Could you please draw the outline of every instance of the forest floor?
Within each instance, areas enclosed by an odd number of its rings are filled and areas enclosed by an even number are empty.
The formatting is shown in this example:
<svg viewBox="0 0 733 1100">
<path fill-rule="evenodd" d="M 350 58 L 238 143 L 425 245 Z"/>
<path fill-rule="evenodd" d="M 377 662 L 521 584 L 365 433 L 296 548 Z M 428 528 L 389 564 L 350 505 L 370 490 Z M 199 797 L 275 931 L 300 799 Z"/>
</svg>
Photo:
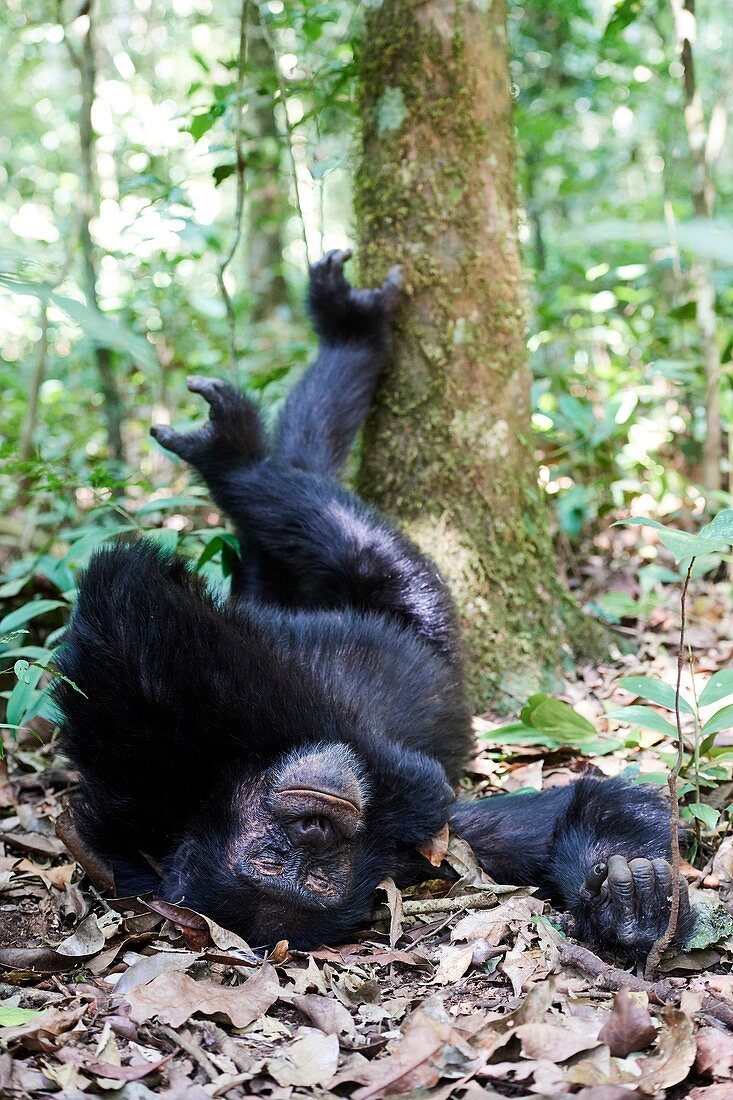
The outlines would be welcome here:
<svg viewBox="0 0 733 1100">
<path fill-rule="evenodd" d="M 235 936 L 187 910 L 149 900 L 109 900 L 97 886 L 100 872 L 56 821 L 73 778 L 55 757 L 53 746 L 23 737 L 9 748 L 0 783 L 0 1047 L 0 1096 L 117 1095 L 128 1100 L 262 1096 L 274 1100 L 317 1095 L 367 1100 L 407 1093 L 427 1099 L 581 1095 L 589 1100 L 613 1100 L 631 1095 L 730 1100 L 733 1090 L 733 938 L 665 962 L 655 983 L 615 967 L 572 940 L 572 930 L 529 891 L 487 883 L 462 843 L 454 841 L 449 857 L 463 873 L 462 885 L 430 884 L 403 896 L 388 882 L 373 926 L 349 945 L 291 954 L 283 942 L 263 961 Z M 517 744 L 504 751 L 483 736 L 499 723 L 483 717 L 475 722 L 480 745 L 467 787 L 473 794 L 566 784 L 584 770 L 611 775 L 632 763 L 658 773 L 661 735 L 647 730 L 634 746 L 595 756 L 572 749 Z M 608 704 L 631 701 L 617 682 L 622 675 L 654 675 L 675 684 L 680 596 L 672 586 L 639 626 L 625 628 L 636 651 L 604 666 L 581 669 L 560 695 L 606 734 Z M 730 666 L 733 653 L 733 614 L 728 585 L 699 582 L 688 608 L 688 639 L 700 674 Z M 733 838 L 705 839 L 695 868 L 685 865 L 692 892 L 733 908 Z M 710 800 L 721 808 L 733 801 L 733 783 L 721 782 Z M 598 558 L 596 587 L 621 587 Z M 58 834 L 65 836 L 84 872 Z"/>
</svg>

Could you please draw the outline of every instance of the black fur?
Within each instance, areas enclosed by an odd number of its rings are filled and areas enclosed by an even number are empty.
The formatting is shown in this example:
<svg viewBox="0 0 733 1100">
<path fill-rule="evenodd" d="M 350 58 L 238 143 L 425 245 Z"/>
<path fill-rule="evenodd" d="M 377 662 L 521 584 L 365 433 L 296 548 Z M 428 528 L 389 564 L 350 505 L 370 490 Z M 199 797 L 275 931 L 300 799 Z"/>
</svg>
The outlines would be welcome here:
<svg viewBox="0 0 733 1100">
<path fill-rule="evenodd" d="M 211 405 L 208 424 L 185 437 L 160 426 L 155 438 L 193 465 L 236 527 L 243 549 L 229 599 L 217 602 L 182 561 L 143 542 L 119 544 L 96 555 L 84 577 L 58 665 L 82 692 L 59 680 L 63 747 L 81 774 L 74 815 L 88 844 L 112 865 L 119 893 L 151 890 L 204 911 L 260 946 L 284 937 L 299 947 L 344 940 L 368 918 L 375 886 L 388 875 L 404 883 L 434 874 L 418 852 L 448 820 L 470 840 L 486 869 L 501 881 L 534 884 L 575 915 L 582 936 L 638 957 L 647 951 L 667 908 L 661 862 L 667 858 L 667 810 L 653 793 L 612 781 L 583 780 L 565 789 L 454 806 L 454 790 L 471 750 L 470 718 L 463 687 L 455 610 L 436 567 L 395 527 L 336 482 L 388 354 L 390 323 L 401 283 L 396 269 L 379 290 L 355 291 L 343 277 L 346 253 L 329 253 L 311 272 L 310 306 L 320 343 L 318 357 L 290 394 L 270 445 L 253 402 L 223 382 L 193 377 L 188 385 Z M 616 855 L 607 873 L 592 867 Z M 658 862 L 634 865 L 635 855 Z M 684 931 L 693 919 L 684 907 Z"/>
</svg>

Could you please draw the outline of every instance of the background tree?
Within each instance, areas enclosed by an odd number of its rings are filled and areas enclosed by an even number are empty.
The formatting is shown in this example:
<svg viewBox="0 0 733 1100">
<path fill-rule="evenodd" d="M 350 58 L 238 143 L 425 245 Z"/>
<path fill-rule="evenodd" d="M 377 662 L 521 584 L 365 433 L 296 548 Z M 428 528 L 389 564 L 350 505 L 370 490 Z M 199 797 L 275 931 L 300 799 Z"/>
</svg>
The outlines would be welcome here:
<svg viewBox="0 0 733 1100">
<path fill-rule="evenodd" d="M 367 431 L 360 481 L 363 492 L 389 514 L 399 516 L 418 543 L 437 561 L 457 597 L 468 640 L 471 675 L 478 698 L 495 697 L 499 685 L 518 693 L 537 685 L 544 672 L 558 665 L 566 643 L 587 647 L 593 634 L 559 584 L 530 430 L 530 373 L 525 344 L 525 315 L 517 236 L 516 180 L 504 5 L 500 3 L 408 3 L 386 0 L 367 17 L 361 59 L 361 94 L 364 146 L 356 187 L 364 280 L 377 283 L 390 263 L 403 263 L 409 298 L 398 324 L 393 368 L 380 388 Z"/>
</svg>

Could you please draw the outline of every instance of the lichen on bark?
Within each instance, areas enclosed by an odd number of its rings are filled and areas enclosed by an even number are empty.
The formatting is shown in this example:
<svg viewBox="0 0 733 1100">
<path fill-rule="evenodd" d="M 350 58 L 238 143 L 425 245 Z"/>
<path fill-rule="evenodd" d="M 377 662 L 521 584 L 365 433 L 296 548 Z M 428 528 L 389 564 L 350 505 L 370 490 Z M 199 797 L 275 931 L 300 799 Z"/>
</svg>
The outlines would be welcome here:
<svg viewBox="0 0 733 1100">
<path fill-rule="evenodd" d="M 538 486 L 530 427 L 529 374 L 525 337 L 524 300 L 516 232 L 515 170 L 504 0 L 481 3 L 458 0 L 386 0 L 366 13 L 361 59 L 362 156 L 355 189 L 363 282 L 378 283 L 391 263 L 403 264 L 408 299 L 398 318 L 393 365 L 382 381 L 365 436 L 360 488 L 365 496 L 402 521 L 409 533 L 437 562 L 455 594 L 464 625 L 470 680 L 477 700 L 510 707 L 544 684 L 579 641 L 585 653 L 601 636 L 570 600 L 559 578 L 548 531 L 544 497 Z"/>
</svg>

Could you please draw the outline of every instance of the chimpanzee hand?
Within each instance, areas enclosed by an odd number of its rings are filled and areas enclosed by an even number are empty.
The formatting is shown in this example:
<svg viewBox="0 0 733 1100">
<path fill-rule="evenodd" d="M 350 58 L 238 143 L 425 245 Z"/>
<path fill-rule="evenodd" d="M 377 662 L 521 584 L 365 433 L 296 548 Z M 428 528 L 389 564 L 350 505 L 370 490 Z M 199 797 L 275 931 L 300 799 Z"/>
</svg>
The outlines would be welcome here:
<svg viewBox="0 0 733 1100">
<path fill-rule="evenodd" d="M 204 397 L 210 407 L 209 419 L 202 428 L 182 434 L 165 425 L 155 425 L 151 430 L 152 437 L 164 447 L 202 471 L 211 463 L 218 466 L 243 464 L 249 465 L 263 458 L 266 452 L 258 410 L 252 401 L 234 386 L 219 379 L 191 376 L 187 382 L 189 390 Z"/>
<path fill-rule="evenodd" d="M 391 268 L 382 286 L 376 289 L 357 289 L 352 287 L 345 277 L 343 269 L 352 254 L 350 250 L 332 250 L 310 268 L 309 306 L 315 329 L 319 335 L 329 340 L 352 339 L 359 336 L 383 338 L 388 332 L 387 323 L 397 307 L 403 283 L 400 266 Z"/>
<path fill-rule="evenodd" d="M 579 936 L 608 949 L 617 950 L 633 959 L 643 960 L 655 942 L 667 927 L 670 912 L 672 888 L 672 867 L 665 859 L 636 858 L 629 861 L 621 855 L 612 855 L 606 863 L 597 863 L 588 873 L 581 889 L 579 903 L 575 913 Z M 694 914 L 690 905 L 687 882 L 680 876 L 680 903 L 676 943 L 683 942 L 694 923 Z"/>
</svg>

